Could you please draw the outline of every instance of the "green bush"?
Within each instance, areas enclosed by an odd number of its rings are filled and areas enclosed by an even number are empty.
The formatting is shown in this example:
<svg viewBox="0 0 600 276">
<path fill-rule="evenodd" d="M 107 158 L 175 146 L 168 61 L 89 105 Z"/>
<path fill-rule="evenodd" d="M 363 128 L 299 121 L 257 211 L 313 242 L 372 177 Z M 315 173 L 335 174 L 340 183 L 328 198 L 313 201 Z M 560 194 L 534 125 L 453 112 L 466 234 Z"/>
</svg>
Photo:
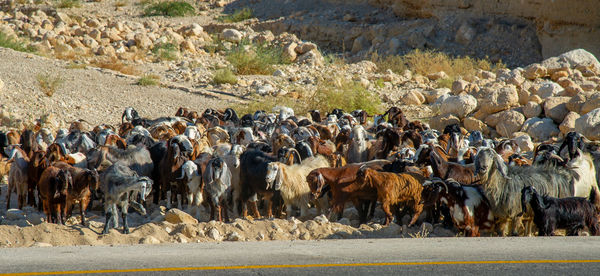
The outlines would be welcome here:
<svg viewBox="0 0 600 276">
<path fill-rule="evenodd" d="M 195 8 L 190 4 L 186 2 L 182 1 L 163 1 L 165 2 L 160 2 L 152 4 L 146 8 L 145 7 L 144 14 L 146 16 L 159 16 L 180 17 L 188 15 L 195 15 Z"/>
<path fill-rule="evenodd" d="M 326 80 L 317 85 L 317 88 L 311 93 L 307 93 L 306 97 L 301 99 L 295 99 L 288 97 L 278 97 L 270 96 L 258 98 L 250 102 L 238 105 L 233 108 L 241 114 L 252 113 L 257 110 L 265 110 L 270 111 L 276 106 L 287 106 L 293 108 L 297 115 L 303 115 L 307 114 L 309 110 L 316 109 L 323 111 L 330 111 L 335 108 L 340 108 L 347 111 L 361 109 L 371 114 L 381 113 L 383 108 L 381 101 L 377 95 L 367 90 L 358 83 L 351 81 L 336 81 Z M 337 85 L 333 84 L 336 82 L 340 83 Z"/>
<path fill-rule="evenodd" d="M 218 21 L 226 23 L 231 23 L 240 22 L 249 19 L 253 17 L 253 11 L 249 8 L 244 8 L 240 10 L 235 10 L 232 14 L 228 15 L 221 16 L 217 18 Z"/>
<path fill-rule="evenodd" d="M 243 41 L 226 53 L 226 58 L 235 69 L 236 73 L 239 75 L 253 75 L 258 74 L 267 75 L 272 74 L 275 70 L 272 65 L 284 63 L 282 56 L 282 49 L 278 47 L 275 47 L 263 44 L 251 44 L 247 41 Z"/>
<path fill-rule="evenodd" d="M 12 37 L 9 36 L 1 32 L 0 33 L 0 47 L 9 48 L 17 51 L 26 52 L 35 52 L 35 49 L 29 45 L 27 45 L 22 41 L 16 38 Z"/>
<path fill-rule="evenodd" d="M 155 86 L 159 84 L 160 77 L 158 75 L 152 74 L 146 74 L 138 79 L 137 84 L 143 86 Z"/>
<path fill-rule="evenodd" d="M 152 49 L 152 53 L 160 58 L 160 59 L 165 60 L 175 60 L 178 58 L 179 54 L 179 50 L 178 46 L 172 43 L 163 43 L 155 45 Z"/>
<path fill-rule="evenodd" d="M 226 83 L 231 84 L 237 84 L 237 78 L 235 74 L 229 69 L 221 69 L 216 71 L 213 77 L 213 81 L 211 81 L 215 84 L 222 84 Z"/>
</svg>

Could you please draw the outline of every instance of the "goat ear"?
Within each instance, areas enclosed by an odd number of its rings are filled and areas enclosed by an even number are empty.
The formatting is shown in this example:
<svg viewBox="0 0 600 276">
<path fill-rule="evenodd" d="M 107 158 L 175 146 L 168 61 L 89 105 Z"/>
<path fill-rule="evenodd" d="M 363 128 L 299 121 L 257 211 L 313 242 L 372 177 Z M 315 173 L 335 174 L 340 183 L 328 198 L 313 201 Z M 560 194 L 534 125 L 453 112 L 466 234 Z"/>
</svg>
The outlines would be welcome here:
<svg viewBox="0 0 600 276">
<path fill-rule="evenodd" d="M 283 173 L 281 167 L 279 167 L 277 171 L 277 174 L 273 184 L 275 186 L 273 187 L 275 190 L 279 190 L 281 187 L 283 180 Z"/>
<path fill-rule="evenodd" d="M 508 176 L 508 168 L 505 164 L 501 156 L 497 154 L 496 155 L 494 160 L 496 164 L 498 170 L 504 178 L 509 179 L 511 178 L 509 177 Z"/>
</svg>

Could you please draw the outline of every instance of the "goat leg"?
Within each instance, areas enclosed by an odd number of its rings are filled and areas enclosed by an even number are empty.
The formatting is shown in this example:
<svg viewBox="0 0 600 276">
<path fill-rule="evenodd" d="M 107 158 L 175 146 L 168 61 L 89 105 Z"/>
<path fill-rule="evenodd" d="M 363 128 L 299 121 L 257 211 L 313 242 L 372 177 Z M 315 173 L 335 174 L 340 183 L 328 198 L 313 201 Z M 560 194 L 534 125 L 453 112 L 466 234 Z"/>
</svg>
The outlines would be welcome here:
<svg viewBox="0 0 600 276">
<path fill-rule="evenodd" d="M 382 207 L 383 212 L 384 210 L 385 216 L 385 221 L 383 225 L 386 226 L 387 226 L 392 222 L 393 218 L 393 217 L 392 213 L 390 209 L 390 205 L 388 204 L 383 204 Z M 411 226 L 410 224 L 409 226 Z"/>
<path fill-rule="evenodd" d="M 127 214 L 126 210 L 122 210 L 122 214 L 123 228 L 123 234 L 129 234 L 130 232 L 130 230 L 128 226 L 127 215 Z"/>
<path fill-rule="evenodd" d="M 107 234 L 109 233 L 110 225 L 111 221 L 112 223 L 112 218 L 113 214 L 112 211 L 108 210 L 104 213 L 106 213 L 106 219 L 104 227 L 102 234 Z"/>
<path fill-rule="evenodd" d="M 414 209 L 414 214 L 408 226 L 413 226 L 417 221 L 423 210 L 423 205 L 416 205 L 418 206 L 414 206 L 413 211 Z"/>
</svg>

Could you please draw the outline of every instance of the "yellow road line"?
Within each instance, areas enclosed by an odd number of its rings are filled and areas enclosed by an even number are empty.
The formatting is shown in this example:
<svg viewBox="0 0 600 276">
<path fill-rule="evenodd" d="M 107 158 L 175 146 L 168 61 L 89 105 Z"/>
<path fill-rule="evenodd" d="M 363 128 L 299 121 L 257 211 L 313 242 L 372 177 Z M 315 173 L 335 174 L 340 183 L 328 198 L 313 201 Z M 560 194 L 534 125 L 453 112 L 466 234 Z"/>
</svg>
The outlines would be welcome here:
<svg viewBox="0 0 600 276">
<path fill-rule="evenodd" d="M 328 267 L 348 267 L 371 266 L 411 266 L 434 265 L 450 265 L 473 264 L 541 264 L 564 263 L 600 263 L 600 260 L 498 260 L 496 261 L 452 261 L 430 262 L 400 262 L 378 263 L 357 263 L 335 264 L 300 264 L 296 265 L 292 264 L 274 265 L 253 265 L 231 266 L 214 266 L 192 267 L 177 267 L 155 268 L 123 269 L 90 270 L 72 271 L 59 271 L 37 272 L 11 273 L 0 273 L 0 276 L 49 275 L 74 274 L 118 273 L 141 272 L 157 272 L 180 271 L 218 270 L 231 270 L 254 269 L 285 268 L 305 268 Z"/>
</svg>

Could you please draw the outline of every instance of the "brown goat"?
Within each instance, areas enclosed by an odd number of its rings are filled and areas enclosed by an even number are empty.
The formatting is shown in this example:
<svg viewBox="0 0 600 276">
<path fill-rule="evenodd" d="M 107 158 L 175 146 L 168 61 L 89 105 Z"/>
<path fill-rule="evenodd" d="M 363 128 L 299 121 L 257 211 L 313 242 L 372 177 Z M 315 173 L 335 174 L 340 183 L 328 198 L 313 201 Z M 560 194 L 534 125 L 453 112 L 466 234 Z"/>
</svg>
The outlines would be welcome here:
<svg viewBox="0 0 600 276">
<path fill-rule="evenodd" d="M 113 146 L 117 147 L 121 149 L 125 149 L 127 148 L 127 144 L 124 139 L 115 134 L 111 134 L 106 137 L 105 146 Z"/>
<path fill-rule="evenodd" d="M 186 123 L 181 121 L 178 121 L 174 123 L 172 127 L 178 135 L 180 135 L 184 133 L 187 127 Z"/>
<path fill-rule="evenodd" d="M 120 125 L 118 133 L 120 137 L 126 137 L 134 128 L 133 124 L 129 122 L 125 122 Z"/>
<path fill-rule="evenodd" d="M 72 189 L 72 177 L 70 173 L 67 169 L 62 169 L 52 166 L 50 166 L 42 173 L 40 181 L 38 184 L 39 195 L 42 202 L 44 211 L 47 217 L 47 221 L 53 223 L 59 223 L 63 224 L 66 217 L 66 210 L 67 198 L 69 189 Z"/>
<path fill-rule="evenodd" d="M 412 209 L 414 213 L 408 227 L 414 225 L 419 217 L 423 210 L 423 205 L 421 202 L 421 193 L 423 188 L 422 184 L 425 182 L 425 178 L 420 174 L 408 173 L 403 173 L 399 174 L 384 172 L 379 172 L 370 168 L 363 168 L 358 171 L 357 178 L 357 182 L 376 190 L 377 192 L 377 200 L 382 203 L 382 208 L 386 216 L 384 225 L 389 225 L 393 218 L 392 212 L 391 208 L 401 203 Z"/>
<path fill-rule="evenodd" d="M 86 225 L 85 220 L 85 211 L 90 203 L 92 194 L 95 194 L 98 189 L 100 184 L 98 171 L 94 170 L 84 169 L 75 167 L 63 162 L 58 162 L 52 165 L 61 169 L 65 169 L 69 171 L 72 177 L 72 186 L 68 189 L 65 211 L 67 218 L 71 216 L 73 207 L 73 204 L 79 204 L 82 225 Z"/>
<path fill-rule="evenodd" d="M 314 198 L 319 198 L 328 185 L 331 192 L 331 209 L 338 219 L 342 217 L 344 207 L 346 202 L 351 201 L 354 205 L 358 212 L 360 223 L 366 223 L 369 209 L 365 207 L 365 203 L 375 202 L 377 198 L 377 194 L 375 189 L 356 182 L 356 175 L 358 171 L 363 164 L 352 164 L 339 168 L 319 168 L 310 172 L 306 178 L 308 184 Z M 366 166 L 378 164 L 372 162 L 367 164 Z"/>
<path fill-rule="evenodd" d="M 478 180 L 474 174 L 474 165 L 464 166 L 460 164 L 446 161 L 435 151 L 431 151 L 430 156 L 431 164 L 434 176 L 438 177 L 445 180 L 451 178 L 462 183 L 467 184 L 472 184 Z"/>
<path fill-rule="evenodd" d="M 66 159 L 66 154 L 63 150 L 60 145 L 59 145 L 55 143 L 49 145 L 46 151 L 46 159 L 47 157 L 49 163 L 52 164 L 50 163 L 61 161 L 65 161 Z"/>
<path fill-rule="evenodd" d="M 43 151 L 37 151 L 33 153 L 29 163 L 28 164 L 28 168 L 27 172 L 28 176 L 28 200 L 29 204 L 35 207 L 38 207 L 38 210 L 41 210 L 42 208 L 41 204 L 38 205 L 35 200 L 34 193 L 36 189 L 42 173 L 49 165 L 49 164 L 46 158 L 46 153 Z"/>
</svg>

